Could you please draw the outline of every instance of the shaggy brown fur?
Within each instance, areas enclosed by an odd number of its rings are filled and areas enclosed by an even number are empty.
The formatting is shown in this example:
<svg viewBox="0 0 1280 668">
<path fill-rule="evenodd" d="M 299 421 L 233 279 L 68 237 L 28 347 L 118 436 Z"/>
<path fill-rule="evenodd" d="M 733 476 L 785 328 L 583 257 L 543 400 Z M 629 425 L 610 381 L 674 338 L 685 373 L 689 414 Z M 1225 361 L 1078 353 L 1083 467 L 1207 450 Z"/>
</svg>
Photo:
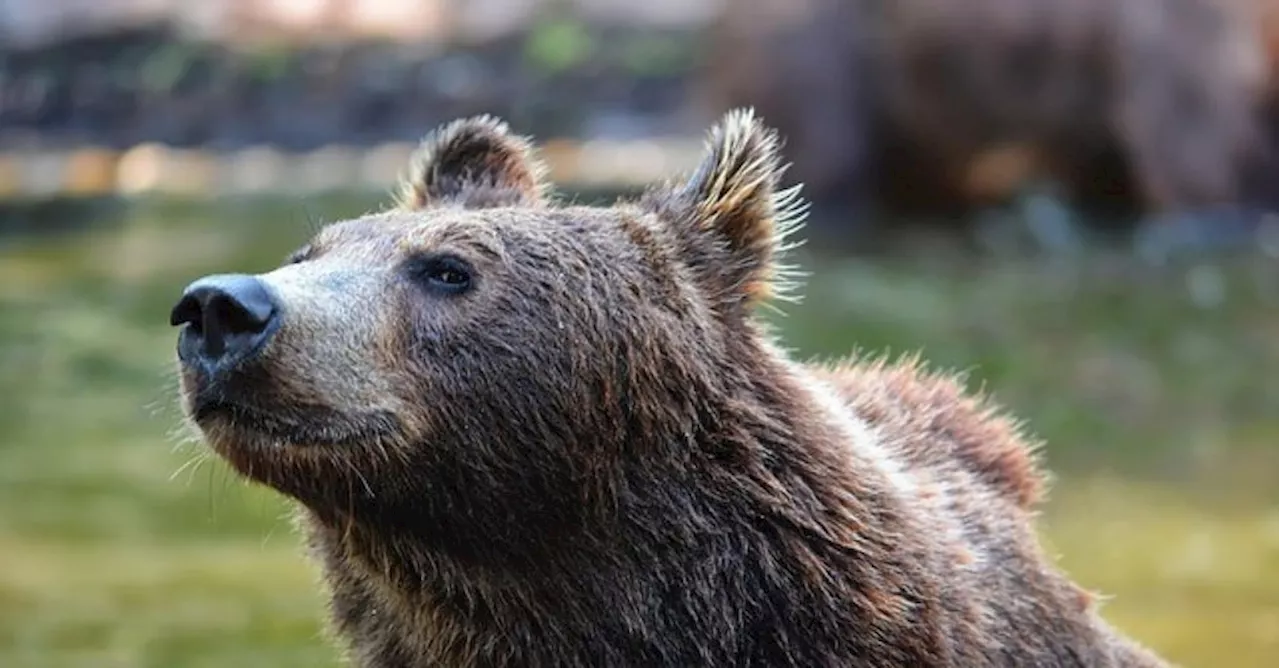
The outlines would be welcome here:
<svg viewBox="0 0 1280 668">
<path fill-rule="evenodd" d="M 778 142 L 749 112 L 730 114 L 711 134 L 705 160 L 692 177 L 609 208 L 557 207 L 546 201 L 527 144 L 491 118 L 454 122 L 427 140 L 398 210 L 328 226 L 285 266 L 259 277 L 283 304 L 280 327 L 255 356 L 216 374 L 188 362 L 182 372 L 184 405 L 214 449 L 243 474 L 297 499 L 311 546 L 331 590 L 333 625 L 357 665 L 373 668 L 412 666 L 1161 666 L 1160 660 L 1114 631 L 1096 615 L 1091 597 L 1053 567 L 1038 546 L 1031 519 L 1042 481 L 1031 450 L 1013 425 L 991 406 L 966 395 L 952 377 L 923 373 L 914 362 L 804 366 L 787 359 L 755 318 L 755 308 L 780 288 L 777 252 L 801 210 L 792 191 L 780 191 Z"/>
<path fill-rule="evenodd" d="M 1274 97 L 1274 4 L 1271 0 L 745 0 L 728 4 L 715 30 L 707 81 L 707 105 L 715 111 L 746 104 L 758 107 L 790 140 L 788 155 L 812 198 L 872 202 L 897 211 L 952 212 L 1004 200 L 1022 185 L 1037 179 L 1055 182 L 1078 204 L 1111 212 L 1181 210 L 1258 198 L 1261 205 L 1276 206 L 1270 194 L 1249 192 L 1249 182 L 1275 183 L 1274 168 L 1262 165 L 1274 156 Z M 1270 177 L 1253 173 L 1270 168 Z"/>
</svg>

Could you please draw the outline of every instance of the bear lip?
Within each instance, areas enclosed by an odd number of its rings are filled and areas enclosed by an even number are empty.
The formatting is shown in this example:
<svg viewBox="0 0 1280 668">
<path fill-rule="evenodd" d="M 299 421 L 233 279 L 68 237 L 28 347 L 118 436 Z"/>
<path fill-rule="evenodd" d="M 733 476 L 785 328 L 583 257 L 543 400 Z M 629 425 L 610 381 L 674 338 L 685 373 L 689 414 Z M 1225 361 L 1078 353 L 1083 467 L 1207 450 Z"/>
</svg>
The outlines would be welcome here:
<svg viewBox="0 0 1280 668">
<path fill-rule="evenodd" d="M 399 420 L 392 414 L 382 411 L 351 415 L 320 406 L 306 406 L 290 407 L 287 412 L 294 417 L 286 419 L 263 410 L 223 398 L 197 395 L 192 402 L 191 419 L 204 430 L 216 423 L 219 427 L 259 439 L 264 437 L 285 446 L 309 447 L 351 447 L 379 439 L 393 437 L 402 432 Z"/>
</svg>

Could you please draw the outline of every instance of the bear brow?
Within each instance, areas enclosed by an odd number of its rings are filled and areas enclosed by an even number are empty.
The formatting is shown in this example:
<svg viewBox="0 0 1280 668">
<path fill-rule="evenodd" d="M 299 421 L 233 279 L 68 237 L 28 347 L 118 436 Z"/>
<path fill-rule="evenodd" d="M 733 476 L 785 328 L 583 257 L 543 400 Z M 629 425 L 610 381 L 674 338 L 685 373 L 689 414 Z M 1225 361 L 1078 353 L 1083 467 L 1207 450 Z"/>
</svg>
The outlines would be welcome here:
<svg viewBox="0 0 1280 668">
<path fill-rule="evenodd" d="M 402 237 L 397 243 L 403 251 L 418 252 L 449 251 L 476 255 L 487 259 L 498 260 L 506 256 L 504 244 L 500 234 L 490 228 L 447 224 L 442 226 L 415 230 Z"/>
</svg>

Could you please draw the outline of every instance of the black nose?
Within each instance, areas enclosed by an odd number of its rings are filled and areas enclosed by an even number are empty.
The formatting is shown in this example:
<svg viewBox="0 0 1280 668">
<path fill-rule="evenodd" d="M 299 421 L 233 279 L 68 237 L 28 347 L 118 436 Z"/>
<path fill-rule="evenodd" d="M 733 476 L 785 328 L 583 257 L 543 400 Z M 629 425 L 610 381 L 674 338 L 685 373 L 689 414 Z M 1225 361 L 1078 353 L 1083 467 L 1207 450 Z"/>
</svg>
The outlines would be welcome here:
<svg viewBox="0 0 1280 668">
<path fill-rule="evenodd" d="M 170 319 L 171 325 L 186 325 L 179 343 L 179 355 L 186 362 L 190 356 L 198 356 L 210 365 L 225 360 L 238 360 L 255 352 L 276 329 L 279 311 L 277 301 L 266 285 L 257 278 L 247 275 L 215 275 L 199 279 L 186 288 L 181 299 L 172 310 Z"/>
</svg>

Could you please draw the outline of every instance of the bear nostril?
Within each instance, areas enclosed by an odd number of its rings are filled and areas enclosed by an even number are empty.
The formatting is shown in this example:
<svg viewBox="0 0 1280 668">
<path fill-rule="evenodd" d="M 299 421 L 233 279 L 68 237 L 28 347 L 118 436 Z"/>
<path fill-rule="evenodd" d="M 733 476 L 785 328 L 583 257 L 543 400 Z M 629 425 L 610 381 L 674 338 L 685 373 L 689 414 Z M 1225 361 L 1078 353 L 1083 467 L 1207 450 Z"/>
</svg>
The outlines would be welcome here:
<svg viewBox="0 0 1280 668">
<path fill-rule="evenodd" d="M 170 326 L 177 326 L 185 324 L 189 324 L 192 330 L 198 333 L 202 331 L 203 326 L 200 302 L 194 296 L 185 296 L 172 310 L 170 316 Z"/>
<path fill-rule="evenodd" d="M 171 325 L 187 325 L 184 335 L 192 342 L 194 352 L 211 361 L 225 356 L 242 356 L 251 352 L 270 335 L 269 327 L 278 317 L 277 301 L 267 287 L 257 277 L 242 275 L 224 275 L 203 278 L 187 287 L 182 298 L 171 311 L 170 318 Z"/>
<path fill-rule="evenodd" d="M 269 323 L 270 310 L 264 318 L 233 298 L 216 295 L 210 300 L 205 309 L 205 317 L 227 332 L 235 334 L 259 332 Z"/>
</svg>

